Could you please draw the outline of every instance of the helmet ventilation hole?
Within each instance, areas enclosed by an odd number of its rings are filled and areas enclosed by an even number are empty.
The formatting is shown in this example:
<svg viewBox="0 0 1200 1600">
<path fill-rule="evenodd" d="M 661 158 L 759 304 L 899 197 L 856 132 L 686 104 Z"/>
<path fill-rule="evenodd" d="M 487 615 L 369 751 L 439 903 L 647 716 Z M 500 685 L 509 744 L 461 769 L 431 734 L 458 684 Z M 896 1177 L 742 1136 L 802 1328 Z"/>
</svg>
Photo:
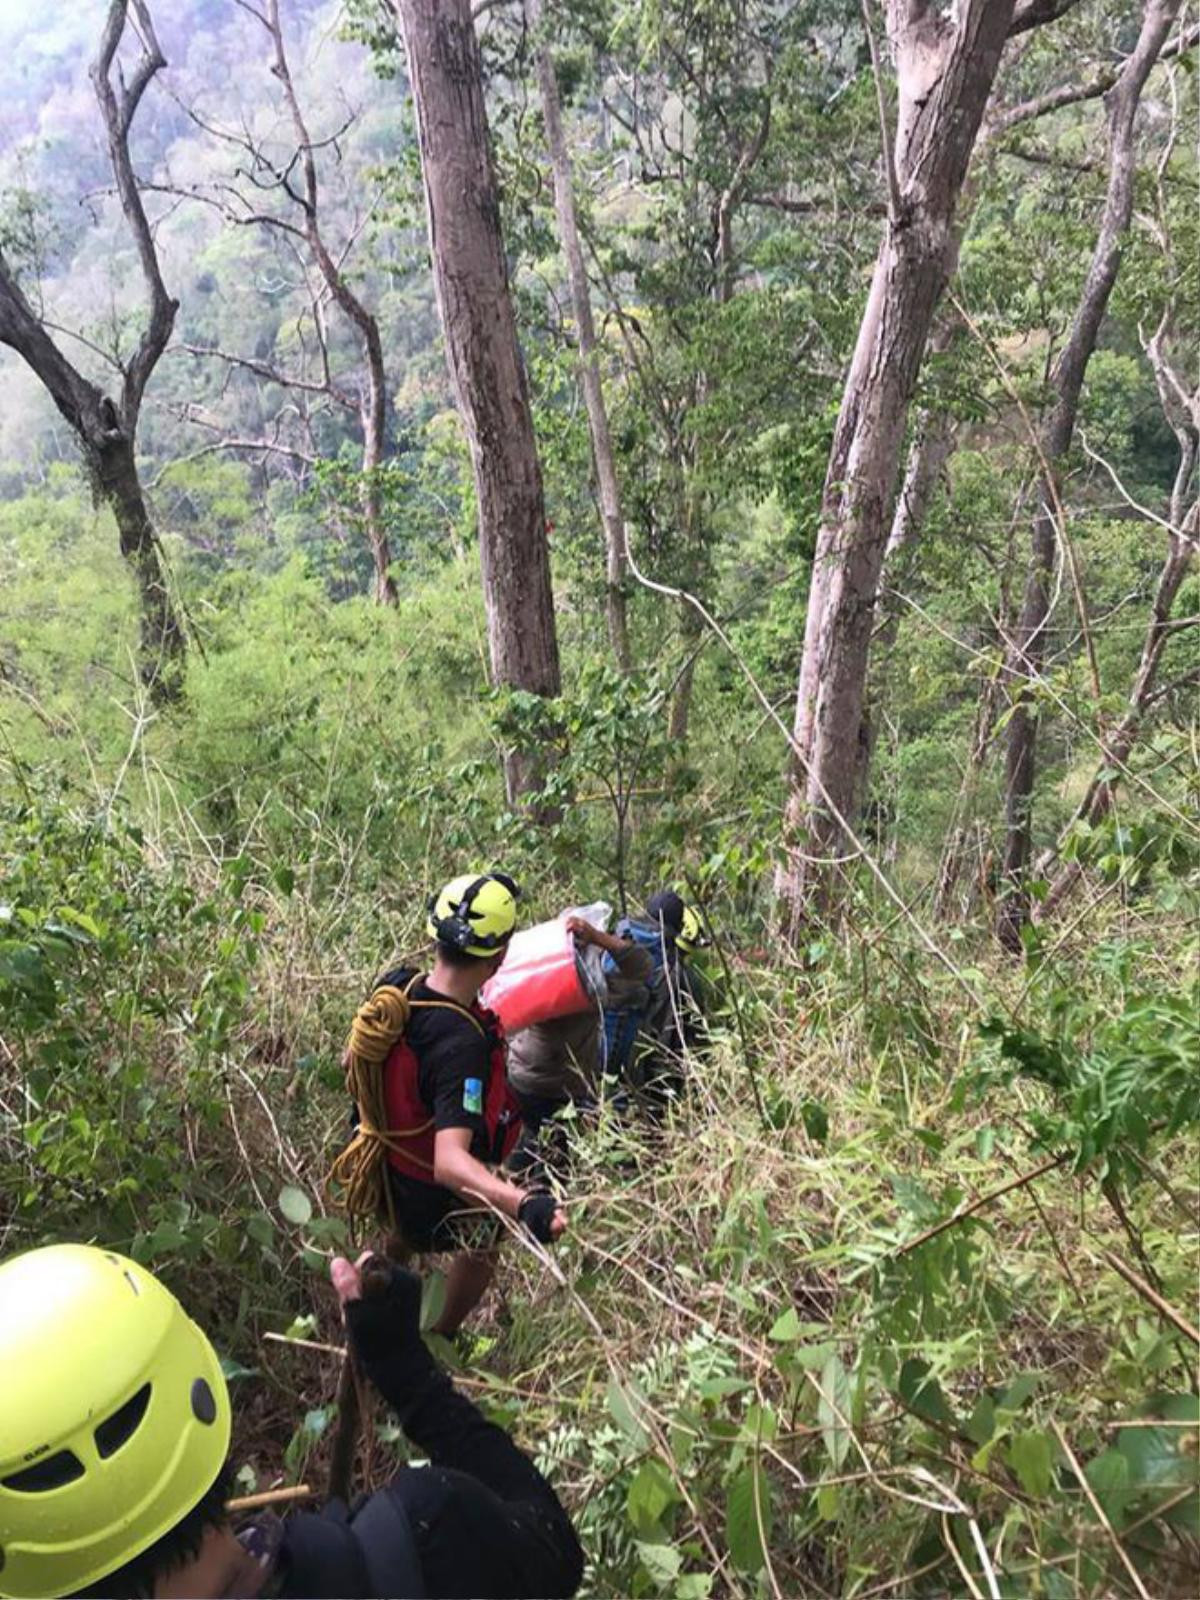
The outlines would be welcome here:
<svg viewBox="0 0 1200 1600">
<path fill-rule="evenodd" d="M 140 1288 L 133 1274 L 127 1268 L 124 1272 L 124 1277 L 129 1284 L 135 1296 L 140 1296 Z"/>
<path fill-rule="evenodd" d="M 95 1429 L 94 1436 L 99 1455 L 106 1459 L 116 1453 L 132 1436 L 140 1424 L 147 1410 L 151 1394 L 151 1385 L 147 1382 L 135 1394 Z"/>
<path fill-rule="evenodd" d="M 202 1424 L 211 1425 L 217 1420 L 217 1406 L 213 1393 L 208 1383 L 201 1377 L 194 1381 L 191 1390 L 191 1404 L 194 1415 Z"/>
<path fill-rule="evenodd" d="M 7 1476 L 0 1481 L 5 1488 L 14 1492 L 31 1494 L 48 1492 L 72 1482 L 84 1475 L 84 1468 L 76 1456 L 69 1450 L 62 1450 L 28 1467 Z"/>
</svg>

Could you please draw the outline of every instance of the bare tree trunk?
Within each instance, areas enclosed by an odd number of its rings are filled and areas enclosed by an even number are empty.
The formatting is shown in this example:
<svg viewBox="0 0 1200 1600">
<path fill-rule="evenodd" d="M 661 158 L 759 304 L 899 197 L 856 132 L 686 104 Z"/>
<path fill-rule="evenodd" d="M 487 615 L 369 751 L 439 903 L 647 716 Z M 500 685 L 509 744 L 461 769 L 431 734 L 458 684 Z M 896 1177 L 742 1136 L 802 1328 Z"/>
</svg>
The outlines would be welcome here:
<svg viewBox="0 0 1200 1600">
<path fill-rule="evenodd" d="M 1031 811 L 1036 769 L 1037 713 L 1033 692 L 1045 655 L 1045 639 L 1049 616 L 1049 588 L 1057 544 L 1060 469 L 1073 441 L 1083 382 L 1118 273 L 1133 206 L 1135 165 L 1134 123 L 1142 91 L 1179 9 L 1180 0 L 1148 0 L 1138 40 L 1108 95 L 1108 184 L 1105 205 L 1089 269 L 1068 339 L 1051 373 L 1052 407 L 1040 430 L 1039 451 L 1044 470 L 1040 503 L 1031 529 L 1031 556 L 1022 608 L 1007 666 L 1008 687 L 1012 709 L 1007 728 L 1004 854 L 996 933 L 1002 947 L 1019 954 L 1022 930 L 1029 919 L 1029 896 L 1026 880 L 1032 838 Z"/>
<path fill-rule="evenodd" d="M 137 582 L 141 604 L 141 674 L 156 702 L 177 697 L 186 647 L 185 634 L 170 594 L 158 543 L 146 506 L 136 466 L 136 434 L 145 387 L 171 335 L 179 303 L 166 293 L 153 236 L 129 156 L 129 132 L 145 89 L 165 64 L 145 0 L 110 0 L 97 59 L 90 70 L 102 116 L 116 188 L 125 221 L 136 246 L 147 297 L 148 319 L 132 356 L 122 366 L 119 400 L 106 396 L 67 360 L 24 295 L 0 252 L 0 342 L 12 348 L 34 372 L 75 434 L 95 495 L 112 508 L 118 527 L 121 551 Z M 128 80 L 119 68 L 115 86 L 111 72 L 132 2 L 143 51 Z"/>
<path fill-rule="evenodd" d="M 391 556 L 377 474 L 386 452 L 386 377 L 378 321 L 352 289 L 345 274 L 330 251 L 320 225 L 319 190 L 314 148 L 298 99 L 287 58 L 279 12 L 279 0 L 268 0 L 265 21 L 275 49 L 272 71 L 281 84 L 293 126 L 304 183 L 303 196 L 287 191 L 300 202 L 304 235 L 313 258 L 334 301 L 358 331 L 367 368 L 367 381 L 358 406 L 363 436 L 361 501 L 364 523 L 373 560 L 375 597 L 378 603 L 396 605 L 397 589 L 390 574 Z"/>
<path fill-rule="evenodd" d="M 111 507 L 117 524 L 120 552 L 135 576 L 141 600 L 141 640 L 142 672 L 146 681 L 159 698 L 171 699 L 179 687 L 174 669 L 184 660 L 185 640 L 165 581 L 157 537 L 147 509 L 136 465 L 133 441 L 124 433 L 113 433 L 92 456 L 94 480 L 104 501 Z"/>
<path fill-rule="evenodd" d="M 603 392 L 590 290 L 579 233 L 574 194 L 572 164 L 564 130 L 552 52 L 548 37 L 543 34 L 537 49 L 538 75 L 554 183 L 555 204 L 560 239 L 566 263 L 579 349 L 581 384 L 588 418 L 606 557 L 606 614 L 610 645 L 620 671 L 627 674 L 632 666 L 628 629 L 625 588 L 627 577 L 625 531 L 613 449 Z M 543 9 L 541 0 L 529 0 L 530 20 L 535 28 L 540 28 Z"/>
<path fill-rule="evenodd" d="M 525 374 L 519 349 L 501 236 L 498 197 L 489 150 L 479 51 L 467 0 L 393 0 L 404 38 L 416 112 L 428 214 L 432 261 L 451 375 L 470 448 L 479 506 L 480 540 L 491 664 L 495 682 L 550 697 L 560 693 L 560 676 L 542 486 Z M 536 763 L 515 753 L 506 762 L 510 801 L 536 786 Z"/>
<path fill-rule="evenodd" d="M 900 95 L 894 154 L 885 147 L 890 199 L 888 220 L 843 397 L 828 466 L 811 584 L 794 726 L 803 761 L 793 761 L 786 825 L 789 836 L 805 835 L 811 857 L 835 858 L 844 843 L 835 810 L 845 817 L 853 810 L 869 645 L 906 419 L 936 305 L 955 258 L 954 215 L 971 152 L 1013 16 L 1012 0 L 964 0 L 956 10 L 942 13 L 920 0 L 889 0 L 888 19 Z M 776 883 L 794 930 L 812 906 L 831 899 L 831 877 L 795 849 Z"/>
</svg>

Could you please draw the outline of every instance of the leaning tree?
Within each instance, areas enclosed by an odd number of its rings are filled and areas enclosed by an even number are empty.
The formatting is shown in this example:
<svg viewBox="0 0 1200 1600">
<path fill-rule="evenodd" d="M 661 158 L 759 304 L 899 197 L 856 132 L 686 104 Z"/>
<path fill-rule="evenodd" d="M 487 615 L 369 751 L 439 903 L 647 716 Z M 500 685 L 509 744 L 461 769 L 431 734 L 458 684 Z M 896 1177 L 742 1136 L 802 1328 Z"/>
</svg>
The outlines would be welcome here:
<svg viewBox="0 0 1200 1600">
<path fill-rule="evenodd" d="M 186 646 L 184 631 L 168 586 L 162 553 L 139 476 L 136 454 L 138 425 L 146 386 L 170 338 L 179 304 L 164 287 L 152 227 L 144 207 L 129 150 L 130 129 L 150 80 L 166 65 L 145 0 L 111 0 L 97 58 L 90 71 L 102 117 L 116 190 L 125 222 L 135 245 L 147 301 L 147 318 L 132 354 L 114 350 L 107 358 L 117 380 L 117 393 L 110 395 L 69 359 L 48 331 L 49 323 L 37 300 L 23 290 L 13 267 L 0 251 L 0 341 L 14 350 L 32 369 L 73 431 L 96 496 L 112 510 L 117 525 L 121 552 L 134 574 L 141 596 L 141 674 L 156 701 L 177 694 Z M 140 56 L 128 79 L 116 59 L 132 11 Z"/>
</svg>

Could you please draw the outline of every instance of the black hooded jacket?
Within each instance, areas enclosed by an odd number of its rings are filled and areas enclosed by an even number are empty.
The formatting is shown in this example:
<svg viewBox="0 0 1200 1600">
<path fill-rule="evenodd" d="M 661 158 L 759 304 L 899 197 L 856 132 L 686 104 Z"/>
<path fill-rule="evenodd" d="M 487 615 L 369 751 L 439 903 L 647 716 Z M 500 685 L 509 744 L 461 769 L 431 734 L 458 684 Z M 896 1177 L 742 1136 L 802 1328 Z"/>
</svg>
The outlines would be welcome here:
<svg viewBox="0 0 1200 1600">
<path fill-rule="evenodd" d="M 295 1513 L 285 1519 L 275 1592 L 288 1597 L 385 1597 L 494 1597 L 498 1600 L 573 1596 L 581 1580 L 584 1560 L 574 1529 L 548 1482 L 502 1429 L 487 1421 L 435 1363 L 416 1331 L 420 1284 L 412 1275 L 395 1268 L 387 1295 L 347 1304 L 348 1333 L 362 1369 L 395 1411 L 409 1439 L 430 1458 L 428 1467 L 404 1467 L 391 1482 L 352 1511 L 336 1500 L 317 1513 Z"/>
</svg>

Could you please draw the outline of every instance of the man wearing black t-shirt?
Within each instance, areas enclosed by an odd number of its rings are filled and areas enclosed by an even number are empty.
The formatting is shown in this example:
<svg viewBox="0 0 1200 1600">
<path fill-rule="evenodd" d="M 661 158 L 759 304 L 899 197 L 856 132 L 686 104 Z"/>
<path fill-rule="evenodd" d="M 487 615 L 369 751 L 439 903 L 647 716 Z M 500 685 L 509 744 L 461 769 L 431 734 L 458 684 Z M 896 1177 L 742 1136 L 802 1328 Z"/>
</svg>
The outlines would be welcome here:
<svg viewBox="0 0 1200 1600">
<path fill-rule="evenodd" d="M 415 1252 L 452 1251 L 443 1310 L 433 1331 L 452 1335 L 478 1303 L 495 1273 L 496 1245 L 504 1226 L 496 1214 L 519 1221 L 542 1243 L 558 1238 L 567 1222 L 551 1195 L 514 1185 L 497 1170 L 515 1144 L 520 1130 L 520 1110 L 507 1084 L 504 1043 L 496 1017 L 478 1004 L 478 991 L 501 965 L 516 922 L 516 885 L 499 873 L 455 878 L 430 903 L 428 930 L 435 942 L 435 961 L 427 976 L 411 968 L 394 969 L 379 980 L 406 993 L 411 1009 L 404 1035 L 389 1057 L 384 1071 L 389 1133 L 388 1173 L 398 1226 L 405 1244 Z"/>
</svg>

